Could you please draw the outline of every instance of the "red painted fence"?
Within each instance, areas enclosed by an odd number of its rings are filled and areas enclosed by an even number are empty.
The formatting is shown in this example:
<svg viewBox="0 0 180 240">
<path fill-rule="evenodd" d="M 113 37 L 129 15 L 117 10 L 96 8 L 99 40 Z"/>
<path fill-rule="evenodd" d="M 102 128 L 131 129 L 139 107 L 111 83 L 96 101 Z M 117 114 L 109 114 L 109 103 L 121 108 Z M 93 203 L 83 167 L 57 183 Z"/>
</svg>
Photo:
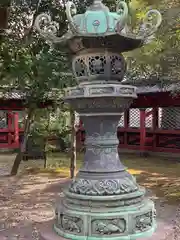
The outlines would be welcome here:
<svg viewBox="0 0 180 240">
<path fill-rule="evenodd" d="M 153 152 L 165 152 L 180 153 L 180 107 L 160 108 L 155 107 L 150 109 L 140 108 L 142 109 L 133 108 L 125 112 L 122 121 L 120 121 L 120 125 L 117 130 L 117 134 L 119 141 L 119 147 L 122 149 L 138 150 L 142 152 L 152 151 Z M 77 134 L 77 142 L 83 143 L 85 139 L 85 131 L 81 122 L 79 126 L 79 130 Z M 166 113 L 166 116 L 163 114 Z"/>
<path fill-rule="evenodd" d="M 154 107 L 152 108 L 132 108 L 125 112 L 120 122 L 117 130 L 117 134 L 119 141 L 119 148 L 124 149 L 138 150 L 144 152 L 148 151 L 157 152 L 165 152 L 180 153 L 180 107 L 166 107 L 162 108 Z M 20 142 L 20 138 L 23 134 L 23 129 L 19 127 L 18 115 L 18 111 L 6 110 L 7 120 L 7 127 L 0 128 L 0 148 L 4 148 L 15 149 L 19 147 Z M 85 138 L 85 131 L 83 127 L 83 123 L 81 121 L 77 133 L 77 142 L 82 146 L 84 142 Z"/>
</svg>

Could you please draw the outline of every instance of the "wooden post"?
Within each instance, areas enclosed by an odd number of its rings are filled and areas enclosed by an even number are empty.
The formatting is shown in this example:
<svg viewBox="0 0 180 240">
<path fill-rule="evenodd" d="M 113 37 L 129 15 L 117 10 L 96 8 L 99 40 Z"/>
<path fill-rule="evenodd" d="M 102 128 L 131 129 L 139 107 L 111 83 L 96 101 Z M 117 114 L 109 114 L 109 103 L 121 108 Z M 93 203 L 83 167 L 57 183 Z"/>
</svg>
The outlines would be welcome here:
<svg viewBox="0 0 180 240">
<path fill-rule="evenodd" d="M 145 111 L 147 110 L 143 109 L 140 109 L 140 150 L 142 154 L 145 152 L 145 146 L 146 130 L 145 123 L 146 117 L 146 113 Z"/>
<path fill-rule="evenodd" d="M 19 146 L 19 122 L 18 119 L 19 121 L 19 116 L 18 112 L 14 112 L 14 142 L 17 147 Z"/>
<path fill-rule="evenodd" d="M 24 154 L 26 150 L 28 140 L 29 136 L 30 127 L 34 119 L 34 115 L 35 109 L 33 108 L 28 108 L 27 119 L 26 117 L 24 129 L 23 140 L 21 144 L 20 143 L 19 151 L 15 158 L 14 163 L 11 170 L 11 174 L 12 176 L 17 174 L 19 167 L 20 164 Z"/>
<path fill-rule="evenodd" d="M 12 143 L 12 132 L 13 128 L 12 123 L 12 111 L 8 111 L 7 115 L 8 125 L 8 145 L 10 146 Z"/>
<path fill-rule="evenodd" d="M 155 132 L 158 128 L 159 123 L 158 108 L 159 107 L 154 107 L 153 110 L 153 150 L 155 150 L 156 146 L 157 139 L 156 132 Z"/>
</svg>

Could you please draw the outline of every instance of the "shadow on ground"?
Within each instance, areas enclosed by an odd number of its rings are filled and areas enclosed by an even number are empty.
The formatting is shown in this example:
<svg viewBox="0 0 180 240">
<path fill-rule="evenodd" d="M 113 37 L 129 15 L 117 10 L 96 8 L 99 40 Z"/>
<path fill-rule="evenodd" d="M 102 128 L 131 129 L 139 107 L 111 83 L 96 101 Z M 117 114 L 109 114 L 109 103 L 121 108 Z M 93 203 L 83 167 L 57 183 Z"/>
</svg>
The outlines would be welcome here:
<svg viewBox="0 0 180 240">
<path fill-rule="evenodd" d="M 180 162 L 174 160 L 170 160 L 161 158 L 151 157 L 139 157 L 133 154 L 125 155 L 123 153 L 121 159 L 125 166 L 127 166 L 129 172 L 136 176 L 136 178 L 139 184 L 146 187 L 147 189 L 152 190 L 155 195 L 159 198 L 165 198 L 169 203 L 176 204 L 180 201 Z M 70 164 L 69 160 L 69 156 L 62 154 L 58 154 L 54 155 L 51 155 L 48 160 L 48 169 L 43 169 L 43 161 L 41 160 L 22 162 L 20 168 L 19 175 L 15 177 L 16 180 L 10 180 L 14 178 L 10 177 L 1 177 L 0 180 L 1 187 L 7 191 L 14 184 L 16 185 L 17 192 L 21 190 L 21 194 L 27 194 L 34 191 L 38 191 L 42 190 L 48 186 L 48 180 L 52 183 L 55 178 L 54 182 L 55 181 L 69 177 L 69 168 Z M 1 173 L 5 169 L 6 174 L 10 170 L 13 163 L 13 156 L 8 156 L 0 156 L 0 165 Z M 82 164 L 82 155 L 78 155 L 77 166 L 77 170 Z M 36 187 L 36 189 L 33 189 L 33 186 Z M 16 183 L 11 182 L 16 181 Z"/>
<path fill-rule="evenodd" d="M 59 198 L 63 195 L 62 191 L 64 187 L 66 187 L 70 180 L 68 179 L 69 173 L 69 158 L 63 154 L 63 156 L 59 155 L 48 160 L 49 168 L 43 171 L 43 161 L 39 160 L 34 161 L 22 162 L 20 168 L 19 175 L 12 177 L 2 176 L 10 173 L 13 162 L 14 156 L 9 157 L 5 156 L 0 156 L 0 187 L 1 191 L 0 196 L 0 232 L 7 236 L 6 231 L 12 232 L 16 229 L 18 233 L 18 228 L 29 228 L 31 233 L 32 231 L 33 224 L 46 222 L 54 218 L 54 206 Z M 130 172 L 135 175 L 139 184 L 145 186 L 147 189 L 152 190 L 157 197 L 156 201 L 158 217 L 163 219 L 168 218 L 175 212 L 176 205 L 180 199 L 180 163 L 153 158 L 145 158 L 132 155 L 130 156 L 123 156 L 122 159 L 123 163 L 128 167 Z M 166 202 L 163 208 L 162 203 L 164 204 L 164 196 L 168 203 L 174 203 L 173 210 L 169 209 L 169 215 L 167 215 L 168 211 L 168 205 Z M 82 155 L 78 160 L 78 169 L 82 163 Z M 24 239 L 32 239 L 30 232 L 27 238 L 21 238 Z M 11 239 L 9 233 L 7 239 Z M 163 214 L 166 214 L 165 218 Z"/>
<path fill-rule="evenodd" d="M 180 202 L 180 162 L 174 160 L 170 160 L 161 158 L 149 157 L 139 157 L 131 155 L 127 155 L 122 157 L 122 160 L 124 164 L 128 167 L 129 172 L 136 176 L 137 182 L 148 189 L 152 190 L 157 197 L 167 199 L 165 200 L 172 204 L 176 204 Z"/>
</svg>

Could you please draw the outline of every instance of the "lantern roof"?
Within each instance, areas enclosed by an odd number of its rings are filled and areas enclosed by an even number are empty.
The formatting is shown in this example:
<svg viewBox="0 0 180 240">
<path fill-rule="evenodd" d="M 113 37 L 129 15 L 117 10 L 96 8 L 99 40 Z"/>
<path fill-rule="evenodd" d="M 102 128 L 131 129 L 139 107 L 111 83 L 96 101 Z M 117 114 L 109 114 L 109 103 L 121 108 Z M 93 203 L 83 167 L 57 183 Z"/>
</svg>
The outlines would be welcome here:
<svg viewBox="0 0 180 240">
<path fill-rule="evenodd" d="M 62 43 L 66 44 L 70 42 L 76 42 L 76 45 L 79 45 L 79 48 L 69 47 L 75 52 L 84 48 L 112 48 L 118 51 L 122 52 L 129 51 L 142 46 L 152 40 L 155 32 L 156 32 L 162 21 L 162 18 L 160 12 L 156 10 L 149 10 L 146 14 L 142 22 L 139 27 L 134 30 L 132 28 L 128 23 L 129 15 L 129 8 L 125 0 L 121 0 L 117 3 L 116 8 L 116 12 L 111 12 L 108 7 L 103 4 L 101 0 L 94 0 L 91 6 L 86 9 L 85 13 L 77 14 L 77 10 L 75 4 L 71 1 L 67 2 L 66 7 L 66 14 L 68 22 L 68 30 L 63 36 L 59 37 L 56 35 L 58 28 L 57 23 L 53 22 L 50 16 L 46 14 L 42 13 L 37 17 L 35 22 L 35 26 L 39 33 L 50 42 L 55 43 Z"/>
</svg>

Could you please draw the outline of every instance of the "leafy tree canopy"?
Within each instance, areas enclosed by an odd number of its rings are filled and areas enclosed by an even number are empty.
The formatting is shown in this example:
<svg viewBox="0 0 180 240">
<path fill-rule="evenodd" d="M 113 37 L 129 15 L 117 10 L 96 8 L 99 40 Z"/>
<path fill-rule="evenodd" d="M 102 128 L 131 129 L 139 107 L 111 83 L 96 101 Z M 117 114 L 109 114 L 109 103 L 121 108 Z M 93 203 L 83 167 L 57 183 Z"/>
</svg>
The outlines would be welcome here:
<svg viewBox="0 0 180 240">
<path fill-rule="evenodd" d="M 0 73 L 1 85 L 7 85 L 11 87 L 15 87 L 24 91 L 25 87 L 35 99 L 42 98 L 43 94 L 53 88 L 61 88 L 74 84 L 71 78 L 64 76 L 63 72 L 67 72 L 71 69 L 69 65 L 68 56 L 60 46 L 53 48 L 49 47 L 45 40 L 41 38 L 33 28 L 34 21 L 37 15 L 43 12 L 48 12 L 59 25 L 59 35 L 62 35 L 67 29 L 67 23 L 65 13 L 65 1 L 60 2 L 53 0 L 12 0 L 11 5 L 11 12 L 9 22 L 9 29 L 1 40 L 0 51 Z M 140 74 L 146 78 L 152 78 L 158 81 L 174 80 L 177 81 L 179 74 L 179 53 L 180 47 L 179 43 L 180 35 L 180 5 L 179 0 L 126 0 L 130 7 L 131 20 L 132 24 L 137 21 L 141 21 L 146 11 L 152 8 L 156 8 L 161 11 L 163 18 L 163 22 L 157 33 L 154 41 L 140 49 L 125 54 L 129 68 L 128 76 L 138 82 Z M 87 6 L 91 4 L 93 0 L 75 0 L 79 12 L 83 12 Z M 107 0 L 103 2 L 112 9 L 115 10 L 115 0 Z"/>
<path fill-rule="evenodd" d="M 157 8 L 161 13 L 163 17 L 163 21 L 161 26 L 156 34 L 154 41 L 149 44 L 126 55 L 128 60 L 129 68 L 128 77 L 134 80 L 135 83 L 143 80 L 145 85 L 154 83 L 154 84 L 158 83 L 165 84 L 175 81 L 176 83 L 179 79 L 180 69 L 179 70 L 180 62 L 180 46 L 179 42 L 180 38 L 180 2 L 176 0 L 172 1 L 168 0 L 150 1 L 152 0 L 142 0 L 137 2 L 134 6 L 138 7 L 139 11 L 136 16 L 140 18 L 144 15 L 145 11 L 148 7 L 149 3 L 151 8 Z"/>
<path fill-rule="evenodd" d="M 44 97 L 53 88 L 63 89 L 63 88 L 73 84 L 72 79 L 67 77 L 62 73 L 68 71 L 69 67 L 67 55 L 60 49 L 55 49 L 50 47 L 45 40 L 40 37 L 33 27 L 36 16 L 42 12 L 47 12 L 51 14 L 55 20 L 59 22 L 59 28 L 61 31 L 61 35 L 66 29 L 64 7 L 56 3 L 56 1 L 28 1 L 30 2 L 22 1 L 11 1 L 11 12 L 9 22 L 9 28 L 1 40 L 0 51 L 0 85 L 7 85 L 11 88 L 15 88 L 23 91 L 27 91 L 29 98 L 27 98 L 29 103 L 38 101 Z"/>
</svg>

